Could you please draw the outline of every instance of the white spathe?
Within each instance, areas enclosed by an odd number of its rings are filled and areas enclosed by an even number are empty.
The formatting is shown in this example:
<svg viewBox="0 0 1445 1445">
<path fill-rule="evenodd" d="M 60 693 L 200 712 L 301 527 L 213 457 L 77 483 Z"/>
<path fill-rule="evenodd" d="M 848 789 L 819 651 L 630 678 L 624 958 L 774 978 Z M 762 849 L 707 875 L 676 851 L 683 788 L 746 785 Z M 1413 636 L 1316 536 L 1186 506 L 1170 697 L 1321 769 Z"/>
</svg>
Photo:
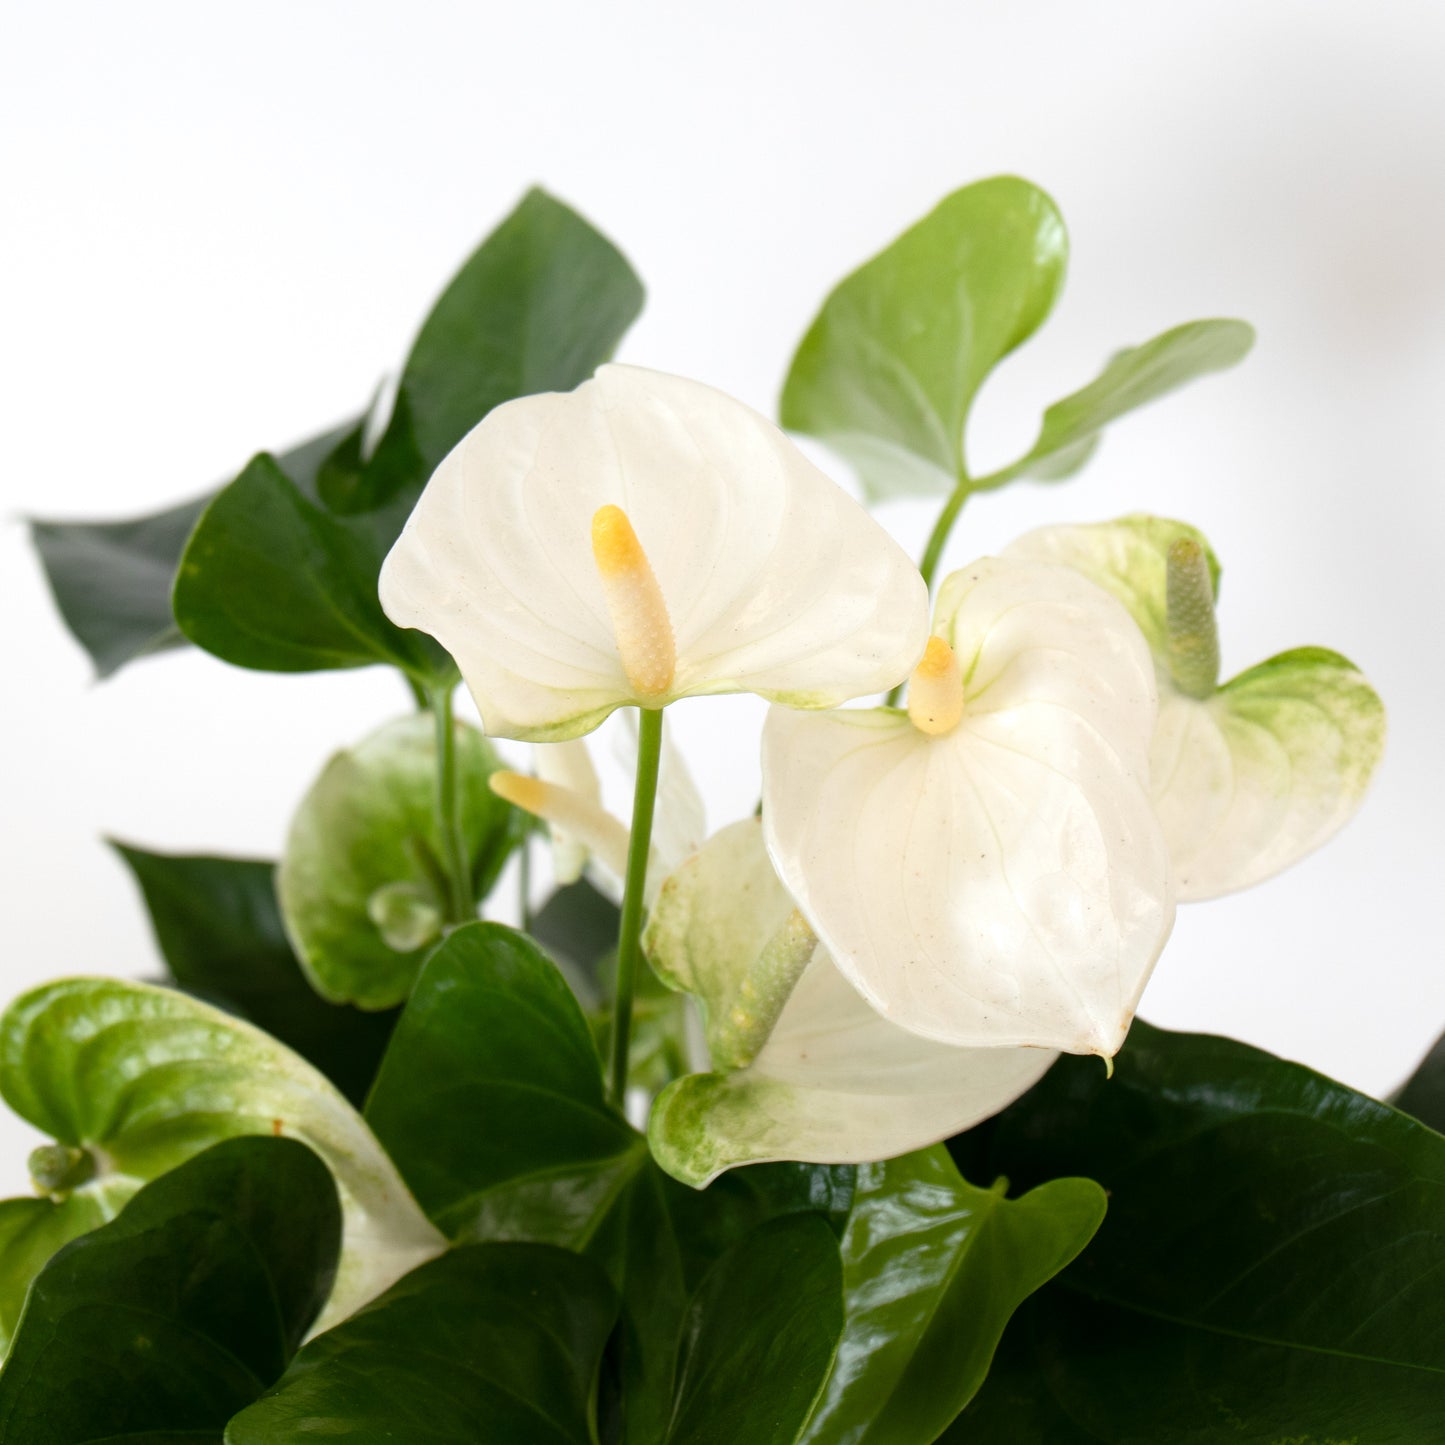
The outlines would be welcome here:
<svg viewBox="0 0 1445 1445">
<path fill-rule="evenodd" d="M 1384 704 L 1351 661 L 1327 649 L 1310 647 L 1287 651 L 1239 675 L 1201 699 L 1178 688 L 1171 674 L 1165 618 L 1169 547 L 1180 538 L 1197 541 L 1213 564 L 1207 541 L 1186 522 L 1132 515 L 1111 523 L 1041 528 L 1010 544 L 1005 555 L 1068 564 L 1117 597 L 1138 621 L 1153 651 L 1161 704 L 1151 750 L 1152 792 L 1173 860 L 1179 901 L 1200 901 L 1251 886 L 1290 866 L 1333 836 L 1359 808 L 1384 748 Z"/>
<path fill-rule="evenodd" d="M 429 632 L 454 655 L 491 736 L 554 742 L 583 735 L 620 705 L 660 706 L 686 696 L 747 690 L 793 707 L 824 707 L 888 688 L 906 675 L 922 651 L 927 633 L 927 593 L 915 566 L 893 540 L 774 425 L 741 403 L 700 383 L 631 366 L 608 365 L 571 393 L 524 397 L 494 409 L 439 465 L 381 571 L 380 598 L 392 621 Z M 627 678 L 592 545 L 592 519 L 605 505 L 622 508 L 654 573 L 675 641 L 676 666 L 667 690 L 641 696 Z"/>
<path fill-rule="evenodd" d="M 670 1084 L 655 1103 L 649 1125 L 649 1142 L 659 1163 L 676 1177 L 699 1188 L 728 1167 L 773 1160 L 852 1164 L 892 1157 L 957 1134 L 1006 1107 L 1041 1077 L 1057 1054 L 1034 1048 L 957 1048 L 922 1038 L 883 1019 L 850 985 L 816 941 L 789 928 L 794 906 L 766 858 L 759 820 L 747 819 L 722 830 L 668 879 L 656 904 L 645 939 L 648 956 L 662 978 L 697 997 L 704 1009 L 715 1072 L 689 1075 Z"/>
<path fill-rule="evenodd" d="M 1119 603 L 1069 568 L 991 557 L 950 576 L 941 589 L 934 628 L 958 656 L 965 691 L 961 721 L 942 736 L 923 732 L 894 708 L 769 715 L 763 738 L 764 820 L 768 849 L 784 883 L 840 970 L 879 1013 L 907 1030 L 951 1046 L 1025 1046 L 1112 1056 L 1122 1043 L 1144 986 L 1172 926 L 1174 906 L 1168 851 L 1146 787 L 1156 707 L 1152 660 L 1138 628 Z"/>
</svg>

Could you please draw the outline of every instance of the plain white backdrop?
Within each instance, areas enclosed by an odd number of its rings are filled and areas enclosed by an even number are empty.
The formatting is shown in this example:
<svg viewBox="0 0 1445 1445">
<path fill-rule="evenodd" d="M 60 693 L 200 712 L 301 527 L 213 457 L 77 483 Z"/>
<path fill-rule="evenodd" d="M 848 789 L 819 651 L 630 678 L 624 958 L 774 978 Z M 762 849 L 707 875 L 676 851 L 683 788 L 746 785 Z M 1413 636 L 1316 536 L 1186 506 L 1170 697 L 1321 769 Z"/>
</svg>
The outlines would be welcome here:
<svg viewBox="0 0 1445 1445">
<path fill-rule="evenodd" d="M 244 673 L 194 651 L 144 661 L 100 686 L 54 611 L 19 517 L 123 517 L 181 500 L 234 473 L 255 449 L 280 447 L 358 410 L 456 264 L 535 181 L 579 208 L 628 253 L 650 299 L 620 358 L 708 380 L 770 413 L 793 347 L 828 288 L 956 186 L 1007 170 L 1052 191 L 1074 239 L 1069 284 L 1053 320 L 984 390 L 969 441 L 981 469 L 1029 444 L 1042 407 L 1090 377 L 1113 350 L 1195 316 L 1242 315 L 1260 331 L 1246 364 L 1117 424 L 1080 479 L 982 497 L 966 508 L 948 557 L 956 566 L 1035 525 L 1152 510 L 1203 526 L 1225 563 L 1221 621 L 1227 675 L 1295 644 L 1331 645 L 1362 665 L 1389 705 L 1392 737 L 1373 792 L 1356 821 L 1324 851 L 1255 891 L 1183 910 L 1142 1008 L 1155 1023 L 1238 1035 L 1376 1092 L 1394 1087 L 1445 1025 L 1445 971 L 1438 923 L 1445 859 L 1441 602 L 1445 436 L 1445 9 L 1429 1 L 1229 0 L 1161 5 L 1144 0 L 931 0 L 520 5 L 301 0 L 229 5 L 4 2 L 0 7 L 0 490 L 6 676 L 0 754 L 0 993 L 72 972 L 154 974 L 156 957 L 138 897 L 102 834 L 162 849 L 276 856 L 293 806 L 330 753 L 409 705 L 400 683 L 382 670 L 300 677 Z M 720 826 L 753 806 L 758 705 L 741 699 L 681 705 L 677 730 Z M 30 1130 L 0 1122 L 0 1191 L 22 1190 Z M 879 514 L 906 547 L 920 550 L 934 506 L 907 502 Z"/>
</svg>

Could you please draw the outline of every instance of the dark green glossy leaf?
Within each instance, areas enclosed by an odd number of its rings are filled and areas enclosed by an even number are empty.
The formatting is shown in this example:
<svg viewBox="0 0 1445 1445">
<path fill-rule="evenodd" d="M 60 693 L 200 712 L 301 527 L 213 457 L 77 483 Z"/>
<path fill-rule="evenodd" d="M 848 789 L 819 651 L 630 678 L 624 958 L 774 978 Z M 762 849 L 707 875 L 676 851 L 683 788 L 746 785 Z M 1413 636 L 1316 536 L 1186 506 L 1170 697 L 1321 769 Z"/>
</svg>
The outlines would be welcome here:
<svg viewBox="0 0 1445 1445">
<path fill-rule="evenodd" d="M 277 876 L 277 892 L 286 930 L 315 989 L 333 1003 L 353 1003 L 364 1009 L 386 1009 L 404 1001 L 447 913 L 440 859 L 444 854 L 437 818 L 437 740 L 434 714 L 425 711 L 394 720 L 332 757 L 296 809 Z M 478 729 L 456 720 L 453 730 L 459 829 L 476 900 L 488 893 L 520 836 L 522 815 L 490 790 L 487 779 L 501 764 Z"/>
<path fill-rule="evenodd" d="M 199 517 L 217 494 L 213 493 L 146 516 L 115 522 L 34 521 L 31 532 L 59 610 L 74 636 L 89 653 L 99 678 L 103 679 L 134 659 L 186 643 L 174 620 L 171 596 L 180 556 Z M 317 472 L 322 460 L 351 424 L 297 445 L 278 457 L 280 467 L 306 494 L 314 496 Z"/>
<path fill-rule="evenodd" d="M 642 307 L 643 287 L 622 254 L 581 216 L 540 189 L 533 189 L 463 265 L 425 319 L 405 364 L 392 417 L 372 459 L 356 463 L 348 476 L 337 472 L 323 491 L 329 504 L 341 511 L 368 510 L 388 501 L 398 487 L 420 484 L 470 429 L 496 405 L 527 394 L 572 390 L 608 359 Z"/>
<path fill-rule="evenodd" d="M 251 669 L 288 672 L 357 667 L 382 662 L 397 666 L 425 686 L 452 676 L 450 660 L 423 634 L 395 627 L 382 612 L 375 585 L 384 551 L 377 544 L 370 522 L 335 517 L 303 495 L 272 457 L 261 454 L 209 504 L 182 554 L 173 597 L 176 621 L 188 638 L 224 660 Z"/>
<path fill-rule="evenodd" d="M 712 1268 L 689 1306 L 680 1349 L 674 1410 L 666 1445 L 734 1445 L 741 1440 L 763 1445 L 788 1445 L 798 1437 L 831 1366 L 843 1327 L 842 1267 L 835 1238 L 823 1220 L 809 1213 L 772 1220 L 737 1244 Z"/>
<path fill-rule="evenodd" d="M 1442 1035 L 1411 1077 L 1391 1101 L 1398 1108 L 1419 1120 L 1438 1132 L 1445 1133 L 1445 1035 Z"/>
<path fill-rule="evenodd" d="M 647 1159 L 645 1144 L 604 1099 L 601 1064 L 580 1009 L 555 967 L 526 937 L 500 924 L 476 923 L 455 930 L 426 961 L 385 1057 L 365 1115 L 429 1217 L 452 1238 L 527 1238 L 574 1246 L 585 1243 L 620 1185 Z M 564 1192 L 553 1181 L 564 1165 L 574 1181 Z"/>
<path fill-rule="evenodd" d="M 1073 474 L 1088 460 L 1103 428 L 1118 417 L 1163 396 L 1194 379 L 1236 365 L 1249 352 L 1254 340 L 1254 330 L 1244 322 L 1228 319 L 1208 319 L 1180 325 L 1140 345 L 1119 351 L 1092 382 L 1046 409 L 1039 436 L 1025 457 L 979 481 L 979 488 L 999 486 L 1018 477 L 1057 481 Z"/>
<path fill-rule="evenodd" d="M 604 1100 L 601 1064 L 580 1008 L 555 966 L 525 937 L 500 925 L 479 923 L 455 930 L 424 965 L 368 1103 L 367 1118 L 433 1220 L 456 1239 L 525 1239 L 584 1250 L 600 1262 L 624 1300 L 625 1318 L 611 1354 L 611 1377 L 620 1384 L 612 1435 L 635 1445 L 657 1445 L 670 1419 L 678 1333 L 687 1303 L 709 1265 L 747 1230 L 774 1214 L 845 1207 L 853 1171 L 790 1166 L 741 1171 L 698 1193 L 670 1180 L 650 1161 L 645 1142 Z"/>
<path fill-rule="evenodd" d="M 1190 1327 L 1102 1302 L 1054 1285 L 1024 1305 L 1012 1323 L 982 1392 L 942 1439 L 948 1445 L 1254 1445 L 1436 1445 L 1445 1435 L 1445 1397 L 1439 1377 L 1360 1358 L 1285 1348 Z"/>
<path fill-rule="evenodd" d="M 411 1273 L 373 1304 L 305 1347 L 275 1389 L 232 1421 L 224 1436 L 228 1445 L 308 1445 L 319 1438 L 435 1445 L 592 1445 L 591 1400 L 600 1357 L 616 1315 L 616 1298 L 601 1269 L 584 1257 L 544 1245 L 488 1244 L 459 1248 Z"/>
<path fill-rule="evenodd" d="M 30 1284 L 49 1259 L 64 1245 L 110 1220 L 134 1193 L 134 1182 L 126 1181 L 121 1187 L 104 1190 L 100 1187 L 49 1197 L 24 1197 L 0 1201 L 0 1358 L 9 1348 Z"/>
<path fill-rule="evenodd" d="M 853 464 L 870 494 L 878 496 L 904 491 L 949 491 L 965 473 L 964 431 L 974 396 L 995 365 L 1035 332 L 1050 312 L 1063 281 L 1069 247 L 1062 219 L 1049 197 L 1026 181 L 1004 175 L 957 190 L 877 256 L 842 281 L 827 299 L 793 359 L 780 404 L 783 426 L 821 438 Z"/>
<path fill-rule="evenodd" d="M 64 1249 L 43 1268 L 30 1292 L 10 1357 L 0 1375 L 0 1441 L 22 1445 L 80 1445 L 84 1442 L 157 1439 L 219 1442 L 226 1421 L 279 1377 L 326 1298 L 336 1266 L 342 1222 L 336 1191 L 326 1167 L 310 1150 L 291 1140 L 243 1139 L 221 1143 L 136 1194 L 119 1218 Z"/>
<path fill-rule="evenodd" d="M 999 1383 L 998 1390 L 1046 1395 L 1095 1440 L 1135 1442 L 1273 1440 L 1287 1426 L 1297 1433 L 1335 1431 L 1329 1438 L 1424 1442 L 1445 1431 L 1445 1141 L 1408 1117 L 1308 1070 L 1233 1041 L 1157 1030 L 1136 1022 L 1111 1082 L 1091 1060 L 1064 1058 L 1034 1091 L 997 1119 L 986 1142 L 990 1165 L 1023 1183 L 1087 1172 L 1110 1192 L 1110 1211 L 1094 1243 L 1061 1279 L 1075 1297 L 1050 1300 L 1032 1312 L 1031 1382 Z M 992 1382 L 979 1397 L 980 1418 L 999 1417 Z M 1043 1435 L 980 1436 L 990 1439 L 1066 1438 Z"/>
<path fill-rule="evenodd" d="M 1086 1179 L 1055 1180 L 1011 1202 L 1000 1188 L 983 1190 L 964 1183 L 942 1145 L 888 1162 L 860 1167 L 852 1210 L 842 1242 L 847 1323 L 828 1385 L 802 1438 L 811 1445 L 921 1445 L 936 1438 L 980 1388 L 1006 1322 L 1020 1303 L 1073 1259 L 1091 1238 L 1105 1212 L 1105 1197 L 1099 1186 Z"/>
<path fill-rule="evenodd" d="M 117 843 L 114 848 L 131 869 L 143 893 L 158 944 L 172 976 L 180 986 L 246 1017 L 319 1068 L 357 1106 L 364 1101 L 395 1023 L 398 1011 L 370 1012 L 324 1001 L 309 984 L 285 935 L 275 895 L 275 866 L 269 862 L 198 856 L 160 855 Z"/>
</svg>

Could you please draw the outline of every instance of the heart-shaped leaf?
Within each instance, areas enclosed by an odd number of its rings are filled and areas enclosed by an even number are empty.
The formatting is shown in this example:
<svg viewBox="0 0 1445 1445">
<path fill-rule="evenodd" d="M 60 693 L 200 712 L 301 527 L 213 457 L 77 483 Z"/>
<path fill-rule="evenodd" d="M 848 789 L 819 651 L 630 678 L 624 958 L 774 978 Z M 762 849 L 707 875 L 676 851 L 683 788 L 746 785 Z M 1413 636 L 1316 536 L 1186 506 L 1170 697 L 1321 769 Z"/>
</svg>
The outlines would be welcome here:
<svg viewBox="0 0 1445 1445">
<path fill-rule="evenodd" d="M 74 1445 L 104 1441 L 219 1442 L 227 1420 L 280 1376 L 331 1289 L 340 1242 L 341 1212 L 330 1174 L 314 1153 L 292 1140 L 238 1139 L 219 1143 L 137 1193 L 120 1217 L 71 1244 L 44 1267 L 30 1292 L 12 1353 L 0 1375 L 0 1440 L 31 1445 Z"/>
<path fill-rule="evenodd" d="M 619 1392 L 611 1428 L 630 1445 L 655 1445 L 665 1434 L 673 1407 L 673 1366 L 684 1312 L 705 1271 L 727 1247 L 764 1219 L 787 1212 L 845 1210 L 852 1172 L 781 1166 L 742 1171 L 699 1193 L 665 1176 L 648 1157 L 645 1141 L 605 1102 L 601 1065 L 584 1016 L 556 967 L 527 938 L 501 925 L 477 923 L 456 930 L 436 950 L 421 971 L 369 1100 L 367 1117 L 431 1218 L 456 1239 L 526 1239 L 584 1250 L 601 1263 L 624 1301 L 624 1322 L 611 1356 Z"/>
<path fill-rule="evenodd" d="M 1225 1442 L 1296 1437 L 1424 1442 L 1445 1423 L 1445 1297 L 1437 1285 L 1445 1263 L 1445 1139 L 1408 1117 L 1308 1070 L 1234 1041 L 1155 1030 L 1137 1023 L 1111 1082 L 1085 1061 L 1063 1059 L 1036 1089 L 998 1119 L 986 1152 L 991 1166 L 1026 1184 L 1066 1173 L 1089 1173 L 1110 1192 L 1110 1211 L 1094 1243 L 1028 1315 L 1007 1369 L 991 1380 L 959 1424 L 959 1441 Z M 1032 1433 L 1015 1422 L 1009 1406 L 1025 1395 L 1041 1401 Z M 1072 1422 L 1077 1436 L 1053 1428 L 1059 1419 Z"/>
<path fill-rule="evenodd" d="M 162 855 L 115 843 L 141 888 L 158 944 L 173 978 L 186 990 L 241 1014 L 318 1067 L 358 1108 L 365 1099 L 396 1019 L 396 1011 L 370 1012 L 326 1002 L 308 982 L 285 935 L 275 893 L 275 866 L 268 862 L 214 857 Z"/>
<path fill-rule="evenodd" d="M 942 1145 L 888 1162 L 860 1167 L 851 1215 L 842 1242 L 847 1323 L 827 1386 L 801 1439 L 808 1445 L 915 1445 L 935 1439 L 977 1392 L 1008 1319 L 1023 1300 L 1077 1256 L 1095 1232 L 1106 1208 L 1103 1191 L 1089 1179 L 1060 1179 L 1038 1187 L 1018 1200 L 1007 1200 L 1001 1187 L 983 1191 L 964 1182 Z"/>
<path fill-rule="evenodd" d="M 268 671 L 295 672 L 357 667 L 378 663 L 394 664 L 425 688 L 451 677 L 451 662 L 428 637 L 393 625 L 382 611 L 375 587 L 383 552 L 367 519 L 339 518 L 307 498 L 270 455 L 261 453 L 210 502 L 191 535 L 180 561 L 172 600 L 177 624 L 189 639 L 233 665 Z"/>
<path fill-rule="evenodd" d="M 49 984 L 22 996 L 0 1018 L 0 1092 L 13 1110 L 59 1143 L 81 1152 L 89 1177 L 44 1205 L 53 1212 L 47 1224 L 34 1219 L 0 1254 L 0 1278 L 11 1291 L 24 1290 L 23 1264 L 36 1258 L 36 1237 L 55 1239 L 63 1227 L 77 1234 L 97 1222 L 84 1203 L 92 1198 L 109 1213 L 137 1189 L 219 1140 L 244 1135 L 286 1135 L 310 1145 L 330 1167 L 340 1190 L 345 1220 L 343 1255 L 327 1318 L 341 1318 L 445 1245 L 417 1207 L 387 1156 L 355 1111 L 323 1075 L 262 1031 L 180 992 L 113 980 L 81 978 Z"/>
<path fill-rule="evenodd" d="M 156 513 L 117 522 L 33 521 L 32 535 L 57 604 L 68 627 L 89 654 L 101 680 L 136 658 L 183 645 L 187 641 L 175 623 L 170 597 L 182 551 L 199 518 L 217 494 L 213 492 Z M 284 472 L 304 492 L 314 497 L 319 464 L 351 427 L 349 423 L 281 453 L 276 460 Z"/>
<path fill-rule="evenodd" d="M 855 466 L 868 492 L 876 497 L 904 491 L 949 491 L 965 473 L 964 430 L 975 395 L 997 363 L 1032 335 L 1049 314 L 1063 281 L 1069 246 L 1061 215 L 1048 196 L 1024 180 L 1003 175 L 955 191 L 877 256 L 842 281 L 828 297 L 794 356 L 779 408 L 783 426 L 823 439 Z"/>
<path fill-rule="evenodd" d="M 592 1393 L 602 1351 L 616 1316 L 616 1297 L 600 1267 L 584 1257 L 550 1246 L 512 1243 L 461 1247 L 414 1271 L 366 1309 L 306 1346 L 274 1390 L 230 1422 L 225 1445 L 307 1445 L 319 1437 L 470 1445 L 592 1445 Z"/>
<path fill-rule="evenodd" d="M 395 720 L 332 758 L 297 808 L 277 876 L 277 891 L 286 930 L 316 991 L 333 1003 L 354 1003 L 365 1009 L 387 1008 L 405 1001 L 427 952 L 440 935 L 445 909 L 440 859 L 446 856 L 437 819 L 438 774 L 436 725 L 430 712 Z M 478 729 L 458 721 L 452 724 L 460 828 L 475 900 L 487 894 L 521 834 L 519 814 L 487 787 L 487 778 L 501 764 Z"/>
</svg>

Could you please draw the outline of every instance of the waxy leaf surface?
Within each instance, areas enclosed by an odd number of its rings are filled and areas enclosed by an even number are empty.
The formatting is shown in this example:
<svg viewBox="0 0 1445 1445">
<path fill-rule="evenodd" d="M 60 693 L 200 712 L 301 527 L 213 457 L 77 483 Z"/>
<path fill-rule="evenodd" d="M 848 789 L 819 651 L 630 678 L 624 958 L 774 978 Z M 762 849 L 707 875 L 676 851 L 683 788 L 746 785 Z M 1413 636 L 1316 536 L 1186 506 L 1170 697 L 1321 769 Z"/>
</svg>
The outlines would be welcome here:
<svg viewBox="0 0 1445 1445">
<path fill-rule="evenodd" d="M 1438 1283 L 1445 1266 L 1445 1139 L 1408 1117 L 1308 1070 L 1233 1041 L 1136 1026 L 1109 1082 L 1085 1061 L 1063 1059 L 1038 1087 L 981 1133 L 986 1165 L 1025 1185 L 1061 1174 L 1087 1173 L 1109 1190 L 1110 1211 L 1093 1244 L 1026 1316 L 1006 1351 L 1010 1362 L 986 1386 L 959 1426 L 958 1440 L 1216 1442 L 1316 1434 L 1321 1438 L 1426 1443 L 1445 1427 L 1445 1300 Z M 1032 1431 L 1001 1432 L 1022 1397 L 1038 1399 Z M 965 1429 L 976 1415 L 993 1433 Z"/>
<path fill-rule="evenodd" d="M 1023 1300 L 1077 1256 L 1096 1230 L 1106 1208 L 1103 1190 L 1089 1179 L 1054 1180 L 1013 1201 L 1005 1198 L 1003 1187 L 979 1190 L 961 1179 L 945 1148 L 939 1147 L 859 1169 L 851 1214 L 841 1242 L 847 1322 L 826 1389 L 800 1439 L 806 1445 L 916 1445 L 936 1438 L 980 1388 L 1008 1318 Z"/>
<path fill-rule="evenodd" d="M 437 824 L 438 761 L 435 720 L 429 711 L 397 719 L 332 757 L 296 810 L 277 875 L 277 891 L 286 930 L 315 989 L 329 1001 L 382 1010 L 404 1001 L 429 948 L 439 935 L 444 899 L 440 859 L 446 856 Z M 516 813 L 487 787 L 487 778 L 500 763 L 478 730 L 457 720 L 453 727 L 459 822 L 474 900 L 486 895 L 519 837 Z M 433 909 L 436 924 L 420 931 L 420 942 L 387 934 L 375 919 L 374 904 L 382 889 L 407 889 L 417 909 Z"/>
<path fill-rule="evenodd" d="M 665 1445 L 733 1445 L 744 1440 L 765 1445 L 788 1445 L 798 1437 L 831 1366 L 844 1325 L 842 1268 L 836 1239 L 824 1220 L 812 1213 L 774 1219 L 738 1243 L 712 1267 L 689 1306 L 679 1350 L 676 1398 Z"/>
<path fill-rule="evenodd" d="M 852 1171 L 810 1170 L 796 1165 L 756 1170 L 700 1194 L 673 1181 L 651 1162 L 645 1142 L 604 1100 L 601 1064 L 581 1010 L 555 966 L 527 938 L 501 925 L 476 923 L 454 931 L 424 965 L 368 1104 L 367 1117 L 431 1218 L 456 1240 L 529 1240 L 584 1251 L 600 1262 L 623 1300 L 624 1320 L 611 1363 L 621 1393 L 613 1417 L 616 1436 L 632 1445 L 656 1445 L 667 1429 L 673 1406 L 674 1363 L 685 1309 L 710 1263 L 753 1225 L 779 1212 L 844 1209 Z"/>
<path fill-rule="evenodd" d="M 90 1151 L 99 1165 L 95 1178 L 75 1189 L 54 1217 L 81 1229 L 94 1226 L 75 1202 L 94 1195 L 111 1214 L 118 1202 L 211 1144 L 238 1135 L 282 1135 L 299 1139 L 317 1152 L 331 1169 L 340 1190 L 345 1220 L 343 1255 L 327 1319 L 341 1318 L 445 1244 L 412 1200 L 393 1165 L 354 1109 L 324 1076 L 277 1041 L 246 1023 L 176 991 L 105 979 L 81 979 L 52 983 L 19 997 L 0 1020 L 0 1093 L 14 1111 L 60 1143 Z M 22 1284 L 8 1256 L 2 1274 L 12 1289 Z"/>
<path fill-rule="evenodd" d="M 115 843 L 141 888 L 157 941 L 173 979 L 186 990 L 236 1012 L 315 1065 L 358 1107 L 363 1103 L 395 1023 L 396 1011 L 370 1012 L 331 1003 L 320 997 L 307 979 L 287 939 L 276 899 L 275 866 L 268 862 L 217 857 L 162 855 Z"/>
<path fill-rule="evenodd" d="M 544 1245 L 509 1243 L 460 1247 L 415 1270 L 370 1306 L 306 1346 L 271 1393 L 230 1422 L 225 1445 L 308 1445 L 317 1438 L 478 1445 L 592 1445 L 592 1392 L 604 1346 L 617 1314 L 616 1297 L 600 1267 L 582 1256 Z"/>
<path fill-rule="evenodd" d="M 118 1218 L 73 1243 L 41 1270 L 27 1300 L 19 1333 L 0 1379 L 0 1439 L 16 1445 L 69 1445 L 116 1440 L 218 1445 L 226 1422 L 280 1376 L 330 1291 L 339 1249 L 342 1215 L 327 1167 L 309 1150 L 292 1140 L 238 1139 L 219 1143 L 137 1193 Z"/>
</svg>

